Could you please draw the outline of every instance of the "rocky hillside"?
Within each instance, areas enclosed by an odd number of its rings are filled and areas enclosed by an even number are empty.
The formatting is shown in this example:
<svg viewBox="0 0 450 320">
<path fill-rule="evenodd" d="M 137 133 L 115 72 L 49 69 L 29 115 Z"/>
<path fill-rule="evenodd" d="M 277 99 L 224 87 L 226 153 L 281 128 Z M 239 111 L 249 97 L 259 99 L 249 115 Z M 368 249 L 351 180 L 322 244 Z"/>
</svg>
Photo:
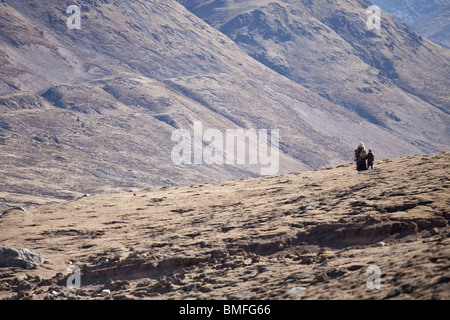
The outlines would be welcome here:
<svg viewBox="0 0 450 320">
<path fill-rule="evenodd" d="M 134 187 L 169 186 L 257 177 L 261 171 L 261 165 L 174 165 L 170 154 L 176 143 L 170 140 L 174 131 L 181 128 L 193 132 L 193 121 L 202 121 L 204 129 L 278 129 L 280 133 L 280 174 L 352 162 L 354 147 L 362 140 L 375 151 L 379 159 L 446 150 L 448 145 L 448 52 L 422 39 L 390 18 L 380 36 L 364 30 L 365 12 L 360 2 L 342 2 L 340 11 L 322 1 L 316 5 L 280 3 L 261 6 L 262 2 L 234 2 L 234 15 L 228 15 L 227 4 L 211 8 L 223 12 L 224 26 L 212 27 L 175 1 L 92 1 L 88 0 L 62 1 L 49 5 L 48 1 L 5 1 L 0 4 L 0 186 L 0 207 L 35 204 L 71 198 L 87 193 L 119 191 Z M 69 30 L 66 24 L 68 18 L 67 7 L 74 4 L 81 8 L 81 28 Z M 255 38 L 261 49 L 259 56 L 244 46 L 245 32 Z M 287 69 L 276 68 L 266 62 L 271 60 L 276 66 L 290 65 Z M 254 20 L 255 30 L 249 30 L 246 22 Z"/>
<path fill-rule="evenodd" d="M 369 31 L 366 25 L 368 15 L 366 10 L 371 3 L 367 1 L 294 1 L 285 0 L 275 1 L 256 0 L 252 1 L 204 1 L 186 0 L 182 2 L 194 13 L 231 38 L 251 56 L 283 75 L 308 88 L 338 105 L 342 105 L 375 124 L 397 131 L 399 123 L 408 123 L 421 122 L 423 112 L 434 112 L 443 122 L 439 121 L 443 126 L 448 119 L 450 100 L 446 88 L 449 84 L 449 71 L 450 51 L 437 46 L 416 34 L 412 29 L 387 15 L 383 16 L 381 29 Z M 415 120 L 406 115 L 414 109 Z"/>
<path fill-rule="evenodd" d="M 0 299 L 222 299 L 245 300 L 254 299 L 449 299 L 450 216 L 449 209 L 449 152 L 436 154 L 377 161 L 374 170 L 358 173 L 352 165 L 239 181 L 131 191 L 126 193 L 87 196 L 58 204 L 28 207 L 23 210 L 11 210 L 0 215 L 0 242 L 5 248 L 1 252 L 23 248 L 30 250 L 25 258 L 35 258 L 30 270 L 19 267 L 20 259 L 8 260 L 0 254 Z M 67 284 L 77 267 L 81 286 L 70 290 Z M 379 288 L 368 279 L 378 267 L 380 279 Z"/>
</svg>

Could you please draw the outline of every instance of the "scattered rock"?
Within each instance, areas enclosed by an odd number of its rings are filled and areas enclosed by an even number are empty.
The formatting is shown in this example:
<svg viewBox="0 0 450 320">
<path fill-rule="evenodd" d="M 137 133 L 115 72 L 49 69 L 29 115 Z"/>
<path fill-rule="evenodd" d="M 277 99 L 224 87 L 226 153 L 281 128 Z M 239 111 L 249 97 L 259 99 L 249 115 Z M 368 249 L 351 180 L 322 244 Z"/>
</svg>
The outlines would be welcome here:
<svg viewBox="0 0 450 320">
<path fill-rule="evenodd" d="M 439 235 L 439 233 L 440 233 L 438 228 L 434 227 L 436 228 L 432 228 L 428 231 L 430 231 L 431 235 Z"/>
<path fill-rule="evenodd" d="M 336 278 L 342 276 L 347 273 L 347 269 L 343 267 L 338 267 L 340 266 L 336 267 L 335 267 L 326 271 L 326 275 L 330 278 Z"/>
<path fill-rule="evenodd" d="M 299 262 L 302 264 L 310 264 L 314 263 L 317 259 L 315 254 L 307 254 L 300 257 L 301 261 Z"/>
<path fill-rule="evenodd" d="M 40 283 L 38 284 L 41 286 L 49 286 L 53 284 L 53 283 L 52 279 L 42 279 Z"/>
<path fill-rule="evenodd" d="M 204 285 L 206 286 L 201 286 L 197 289 L 200 291 L 204 293 L 207 293 L 213 291 L 213 287 L 210 285 Z"/>
<path fill-rule="evenodd" d="M 124 290 L 131 285 L 130 284 L 127 280 L 119 280 L 117 281 L 112 282 L 104 289 L 109 289 L 114 291 L 123 290 Z"/>
<path fill-rule="evenodd" d="M 419 230 L 418 226 L 415 222 L 411 222 L 408 226 L 407 231 L 408 234 L 415 234 L 419 232 Z"/>
<path fill-rule="evenodd" d="M 191 284 L 187 285 L 182 288 L 184 290 L 182 291 L 188 292 L 192 291 L 196 289 L 196 285 L 194 284 Z"/>
<path fill-rule="evenodd" d="M 215 250 L 211 252 L 211 257 L 215 259 L 226 258 L 228 256 L 228 252 L 227 252 L 224 250 Z"/>
<path fill-rule="evenodd" d="M 373 215 L 369 215 L 366 217 L 366 221 L 372 223 L 381 223 L 382 221 L 382 219 L 378 216 Z"/>
<path fill-rule="evenodd" d="M 19 291 L 24 291 L 29 290 L 33 287 L 32 286 L 28 281 L 24 280 L 23 280 L 19 283 L 18 288 Z"/>
<path fill-rule="evenodd" d="M 311 283 L 311 284 L 315 284 L 328 281 L 329 279 L 326 273 L 324 272 L 322 272 L 316 275 Z"/>
<path fill-rule="evenodd" d="M 55 300 L 54 296 L 50 293 L 46 293 L 48 294 L 44 297 L 44 300 Z"/>
<path fill-rule="evenodd" d="M 349 266 L 348 269 L 350 271 L 355 271 L 360 269 L 364 266 L 360 265 L 351 265 L 353 266 Z"/>
<path fill-rule="evenodd" d="M 433 236 L 431 232 L 429 230 L 425 232 L 422 236 L 422 238 L 429 238 Z"/>
<path fill-rule="evenodd" d="M 401 289 L 399 288 L 395 288 L 393 289 L 386 295 L 384 299 L 387 299 L 392 298 L 399 295 L 401 293 Z"/>
<path fill-rule="evenodd" d="M 4 247 L 0 247 L 0 267 L 19 267 L 27 269 L 34 269 L 38 267 L 43 264 L 44 260 L 43 255 L 37 252 L 27 249 L 16 249 Z"/>
<path fill-rule="evenodd" d="M 183 286 L 183 282 L 182 279 L 181 279 L 177 277 L 175 277 L 172 281 L 173 284 L 181 286 L 182 284 Z"/>
<path fill-rule="evenodd" d="M 403 204 L 403 208 L 404 210 L 408 210 L 416 207 L 417 205 L 418 207 L 418 203 L 411 201 L 405 201 Z"/>
<path fill-rule="evenodd" d="M 443 276 L 439 278 L 436 282 L 436 284 L 446 283 L 450 282 L 450 277 L 446 276 Z"/>
<path fill-rule="evenodd" d="M 258 273 L 263 273 L 268 271 L 268 268 L 264 266 L 259 266 L 258 269 Z"/>
<path fill-rule="evenodd" d="M 401 291 L 405 293 L 412 293 L 414 291 L 415 287 L 413 284 L 410 283 L 406 283 L 401 286 Z"/>
<path fill-rule="evenodd" d="M 363 207 L 367 206 L 367 203 L 363 201 L 357 200 L 358 201 L 353 201 L 349 204 L 353 207 Z"/>
<path fill-rule="evenodd" d="M 89 294 L 88 290 L 84 289 L 79 289 L 76 291 L 76 295 L 79 296 L 85 296 L 85 297 L 89 296 Z"/>
</svg>

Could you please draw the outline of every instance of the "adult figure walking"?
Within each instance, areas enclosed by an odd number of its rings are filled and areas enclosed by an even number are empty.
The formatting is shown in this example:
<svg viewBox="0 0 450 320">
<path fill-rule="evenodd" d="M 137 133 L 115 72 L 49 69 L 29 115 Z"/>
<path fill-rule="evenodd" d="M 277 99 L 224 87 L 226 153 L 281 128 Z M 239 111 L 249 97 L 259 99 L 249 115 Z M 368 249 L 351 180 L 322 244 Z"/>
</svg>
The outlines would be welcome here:
<svg viewBox="0 0 450 320">
<path fill-rule="evenodd" d="M 357 169 L 357 171 L 362 171 L 367 170 L 366 157 L 367 159 L 367 152 L 365 147 L 363 143 L 359 143 L 358 147 L 355 151 L 355 158 Z"/>
</svg>

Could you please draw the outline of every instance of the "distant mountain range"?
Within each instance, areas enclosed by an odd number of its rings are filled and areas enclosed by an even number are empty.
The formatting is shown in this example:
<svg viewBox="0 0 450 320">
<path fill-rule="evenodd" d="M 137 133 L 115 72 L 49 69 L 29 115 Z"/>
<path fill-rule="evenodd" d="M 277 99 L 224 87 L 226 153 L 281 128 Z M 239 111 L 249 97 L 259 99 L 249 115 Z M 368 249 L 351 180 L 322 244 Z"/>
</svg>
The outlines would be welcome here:
<svg viewBox="0 0 450 320">
<path fill-rule="evenodd" d="M 204 129 L 277 129 L 280 133 L 280 173 L 321 168 L 353 161 L 353 151 L 361 140 L 374 149 L 377 159 L 448 150 L 450 143 L 449 121 L 450 51 L 429 41 L 390 16 L 383 16 L 381 30 L 368 30 L 366 25 L 368 1 L 359 0 L 341 1 L 179 1 L 90 1 L 86 0 L 49 2 L 42 0 L 5 0 L 0 5 L 0 198 L 7 204 L 37 203 L 94 192 L 239 179 L 258 176 L 262 165 L 175 165 L 170 156 L 175 143 L 171 140 L 174 130 L 183 129 L 193 132 L 195 121 L 201 121 Z M 69 30 L 67 24 L 69 4 L 81 7 L 81 28 Z"/>
<path fill-rule="evenodd" d="M 396 18 L 412 27 L 417 33 L 438 44 L 450 49 L 450 0 L 372 0 L 373 3 L 380 6 L 384 10 Z"/>
</svg>

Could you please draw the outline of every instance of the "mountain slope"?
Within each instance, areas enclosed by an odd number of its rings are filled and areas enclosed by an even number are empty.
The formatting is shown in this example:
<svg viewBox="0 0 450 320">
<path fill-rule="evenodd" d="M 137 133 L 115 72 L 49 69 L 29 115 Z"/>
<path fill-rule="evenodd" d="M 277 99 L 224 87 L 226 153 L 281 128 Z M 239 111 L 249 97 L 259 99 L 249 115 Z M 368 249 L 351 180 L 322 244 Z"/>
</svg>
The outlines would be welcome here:
<svg viewBox="0 0 450 320">
<path fill-rule="evenodd" d="M 1 61 L 0 92 L 0 197 L 4 206 L 46 202 L 101 191 L 121 190 L 138 187 L 185 184 L 253 177 L 260 175 L 262 165 L 174 165 L 170 154 L 176 143 L 170 139 L 174 131 L 182 127 L 193 134 L 194 121 L 202 121 L 204 130 L 211 128 L 224 132 L 228 129 L 280 129 L 280 150 L 279 173 L 318 168 L 352 161 L 355 145 L 361 140 L 376 151 L 378 159 L 448 149 L 448 115 L 414 96 L 400 91 L 383 75 L 376 83 L 389 94 L 376 95 L 387 105 L 362 103 L 366 94 L 361 93 L 353 109 L 340 100 L 330 101 L 326 95 L 336 95 L 339 90 L 304 86 L 283 76 L 252 58 L 225 35 L 204 22 L 175 1 L 60 1 L 51 6 L 44 0 L 25 1 L 19 0 L 0 5 L 0 57 Z M 378 76 L 379 70 L 343 57 L 344 67 L 354 63 L 359 77 L 345 90 L 366 89 L 359 80 L 368 78 L 366 73 Z M 68 30 L 66 8 L 75 3 L 82 9 L 81 29 Z M 336 37 L 336 41 L 346 49 L 336 47 L 337 51 L 354 50 Z M 334 69 L 344 70 L 336 63 Z"/>
<path fill-rule="evenodd" d="M 393 0 L 373 0 L 372 2 L 377 5 L 390 14 L 413 28 L 419 34 L 436 43 L 447 48 L 450 48 L 450 22 L 450 2 L 447 0 Z"/>
<path fill-rule="evenodd" d="M 156 299 L 163 300 L 230 299 L 234 300 L 267 299 L 449 299 L 449 271 L 450 230 L 448 225 L 449 175 L 448 152 L 436 154 L 376 161 L 375 170 L 359 173 L 352 164 L 321 170 L 237 181 L 145 190 L 114 194 L 97 194 L 52 205 L 27 207 L 28 211 L 13 210 L 0 215 L 0 243 L 8 248 L 26 248 L 42 253 L 45 263 L 33 271 L 10 267 L 0 268 L 0 299 Z M 66 268 L 79 268 L 81 288 L 69 290 L 66 286 L 70 276 Z M 370 290 L 367 286 L 374 265 L 380 269 L 381 284 L 379 288 Z M 110 295 L 101 296 L 102 289 L 110 289 Z"/>
<path fill-rule="evenodd" d="M 184 0 L 184 4 L 194 13 L 222 32 L 226 34 L 251 56 L 280 73 L 337 104 L 342 105 L 375 124 L 388 128 L 402 136 L 418 127 L 430 125 L 425 131 L 417 132 L 417 139 L 424 134 L 429 137 L 437 137 L 436 142 L 448 145 L 446 138 L 450 100 L 447 88 L 450 84 L 449 70 L 450 52 L 420 37 L 407 27 L 387 15 L 383 16 L 381 30 L 369 31 L 366 26 L 368 1 L 340 1 L 331 3 L 324 1 L 206 1 Z M 436 125 L 441 133 L 425 133 Z"/>
</svg>

